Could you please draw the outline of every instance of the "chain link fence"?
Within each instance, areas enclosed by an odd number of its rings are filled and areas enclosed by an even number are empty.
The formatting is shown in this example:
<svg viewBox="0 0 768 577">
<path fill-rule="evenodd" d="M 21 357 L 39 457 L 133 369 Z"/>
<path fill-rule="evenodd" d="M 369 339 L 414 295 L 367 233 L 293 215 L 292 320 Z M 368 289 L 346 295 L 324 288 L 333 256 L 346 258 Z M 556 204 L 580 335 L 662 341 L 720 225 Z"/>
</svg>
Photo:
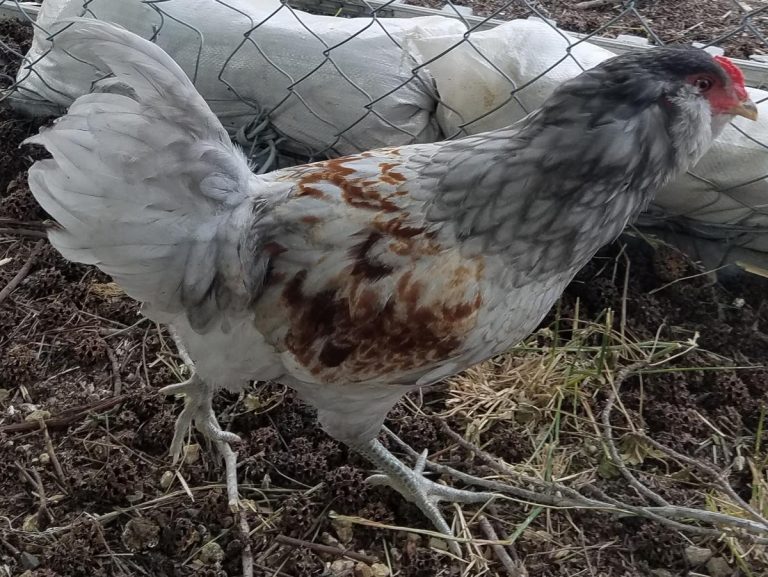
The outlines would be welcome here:
<svg viewBox="0 0 768 577">
<path fill-rule="evenodd" d="M 0 16 L 14 16 L 34 26 L 33 46 L 25 53 L 3 44 L 21 63 L 15 75 L 0 76 L 0 102 L 26 115 L 61 115 L 77 96 L 109 85 L 110 80 L 91 63 L 80 62 L 56 50 L 57 20 L 69 16 L 88 16 L 111 21 L 159 44 L 182 66 L 235 140 L 246 151 L 256 172 L 382 147 L 455 138 L 509 125 L 538 107 L 559 83 L 617 53 L 668 43 L 691 43 L 736 58 L 763 116 L 759 123 L 735 122 L 696 168 L 665 190 L 640 222 L 713 268 L 734 261 L 765 275 L 768 268 L 768 105 L 768 63 L 768 0 L 680 0 L 676 3 L 659 0 L 462 0 L 413 0 L 417 6 L 389 0 L 45 0 L 41 9 L 34 3 L 0 0 Z"/>
</svg>

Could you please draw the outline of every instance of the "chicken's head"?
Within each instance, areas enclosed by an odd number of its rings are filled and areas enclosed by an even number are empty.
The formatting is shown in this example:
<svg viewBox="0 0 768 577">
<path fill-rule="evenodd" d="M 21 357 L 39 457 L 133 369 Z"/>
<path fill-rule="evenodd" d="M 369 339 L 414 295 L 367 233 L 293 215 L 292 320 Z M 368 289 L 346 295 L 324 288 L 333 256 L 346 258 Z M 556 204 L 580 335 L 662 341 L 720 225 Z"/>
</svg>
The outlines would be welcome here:
<svg viewBox="0 0 768 577">
<path fill-rule="evenodd" d="M 758 111 L 756 106 L 750 99 L 744 84 L 744 76 L 741 70 L 728 58 L 721 56 L 712 57 L 701 50 L 680 50 L 679 55 L 680 63 L 664 68 L 666 63 L 662 62 L 662 75 L 665 71 L 668 75 L 663 97 L 667 100 L 666 104 L 677 108 L 683 121 L 686 117 L 699 121 L 709 118 L 714 137 L 737 115 L 753 120 L 757 119 Z"/>
<path fill-rule="evenodd" d="M 750 99 L 744 84 L 744 74 L 728 57 L 712 56 L 700 49 L 667 49 L 658 60 L 658 82 L 661 93 L 659 100 L 662 108 L 667 110 L 670 116 L 669 130 L 673 140 L 678 142 L 678 150 L 688 155 L 689 166 L 697 162 L 728 123 L 737 115 L 753 120 L 757 119 L 758 111 L 756 106 Z"/>
<path fill-rule="evenodd" d="M 689 82 L 709 103 L 713 114 L 728 116 L 739 115 L 752 120 L 756 120 L 758 113 L 756 105 L 750 100 L 744 84 L 744 76 L 741 70 L 728 58 L 721 56 L 717 56 L 712 59 L 719 65 L 720 69 L 724 74 L 709 74 L 705 72 L 699 72 L 690 78 Z"/>
<path fill-rule="evenodd" d="M 610 59 L 563 85 L 558 96 L 551 100 L 548 107 L 558 109 L 574 98 L 582 103 L 578 113 L 589 116 L 593 126 L 617 119 L 635 119 L 629 125 L 646 132 L 650 142 L 660 139 L 671 143 L 676 153 L 678 169 L 685 170 L 697 161 L 706 151 L 724 127 L 737 115 L 753 120 L 757 118 L 757 108 L 748 95 L 741 70 L 729 58 L 714 56 L 698 48 L 664 47 L 623 54 Z"/>
</svg>

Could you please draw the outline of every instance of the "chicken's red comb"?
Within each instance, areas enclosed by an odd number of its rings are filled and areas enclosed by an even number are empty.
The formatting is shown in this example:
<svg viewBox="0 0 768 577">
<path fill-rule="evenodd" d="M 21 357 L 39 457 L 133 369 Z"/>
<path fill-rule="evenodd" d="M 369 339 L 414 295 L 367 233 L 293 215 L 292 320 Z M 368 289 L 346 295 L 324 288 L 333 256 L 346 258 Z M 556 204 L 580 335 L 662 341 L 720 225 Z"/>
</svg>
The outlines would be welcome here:
<svg viewBox="0 0 768 577">
<path fill-rule="evenodd" d="M 738 95 L 741 100 L 745 100 L 748 96 L 745 86 L 745 79 L 742 70 L 728 58 L 723 56 L 715 56 L 714 60 L 721 66 L 731 79 Z"/>
<path fill-rule="evenodd" d="M 722 56 L 715 56 L 714 58 L 730 77 L 733 82 L 736 86 L 743 87 L 745 79 L 742 70 L 732 62 L 729 58 Z"/>
</svg>

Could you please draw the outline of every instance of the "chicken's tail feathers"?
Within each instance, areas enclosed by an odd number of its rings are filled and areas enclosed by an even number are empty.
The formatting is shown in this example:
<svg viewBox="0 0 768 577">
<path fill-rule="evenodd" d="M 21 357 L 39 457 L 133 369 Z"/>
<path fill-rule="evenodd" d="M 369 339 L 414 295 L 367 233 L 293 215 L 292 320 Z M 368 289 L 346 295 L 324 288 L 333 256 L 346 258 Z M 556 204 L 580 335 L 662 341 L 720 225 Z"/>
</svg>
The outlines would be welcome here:
<svg viewBox="0 0 768 577">
<path fill-rule="evenodd" d="M 158 46 L 114 25 L 91 19 L 73 19 L 62 22 L 63 29 L 56 35 L 54 49 L 63 50 L 80 60 L 93 63 L 100 71 L 114 75 L 100 90 L 76 99 L 65 116 L 27 141 L 45 146 L 54 158 L 36 162 L 29 172 L 29 184 L 35 198 L 59 225 L 48 235 L 53 246 L 70 260 L 94 264 L 113 277 L 129 295 L 145 303 L 148 313 L 162 321 L 184 313 L 193 327 L 203 330 L 226 309 L 248 300 L 263 278 L 267 266 L 257 254 L 242 260 L 240 250 L 254 244 L 255 224 L 263 204 L 249 194 L 254 178 L 243 155 L 232 145 L 221 125 L 180 67 Z"/>
</svg>

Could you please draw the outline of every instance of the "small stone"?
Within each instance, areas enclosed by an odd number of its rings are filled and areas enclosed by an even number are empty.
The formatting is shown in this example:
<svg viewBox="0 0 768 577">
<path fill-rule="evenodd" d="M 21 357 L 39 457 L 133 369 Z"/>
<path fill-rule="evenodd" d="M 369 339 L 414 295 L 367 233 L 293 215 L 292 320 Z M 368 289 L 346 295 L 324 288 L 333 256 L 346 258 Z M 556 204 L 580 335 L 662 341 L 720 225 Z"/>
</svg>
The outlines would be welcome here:
<svg viewBox="0 0 768 577">
<path fill-rule="evenodd" d="M 255 412 L 262 408 L 263 404 L 259 396 L 249 393 L 244 399 L 243 403 L 247 411 L 251 412 Z"/>
<path fill-rule="evenodd" d="M 27 532 L 39 532 L 39 519 L 37 514 L 32 514 L 25 518 L 22 524 L 22 529 Z"/>
<path fill-rule="evenodd" d="M 169 489 L 173 482 L 175 475 L 173 471 L 168 470 L 163 473 L 160 479 L 160 487 L 165 490 Z"/>
<path fill-rule="evenodd" d="M 184 463 L 190 465 L 195 463 L 199 460 L 200 456 L 200 444 L 189 444 L 184 447 L 183 452 L 183 459 Z"/>
<path fill-rule="evenodd" d="M 596 444 L 589 442 L 584 444 L 584 448 L 585 452 L 589 455 L 597 455 L 600 450 L 600 449 Z"/>
<path fill-rule="evenodd" d="M 330 571 L 331 575 L 340 577 L 349 575 L 353 571 L 355 566 L 355 562 L 348 559 L 336 559 L 331 563 L 330 567 Z"/>
<path fill-rule="evenodd" d="M 121 537 L 122 542 L 129 551 L 134 552 L 155 548 L 159 542 L 160 528 L 154 521 L 144 518 L 136 518 L 128 521 L 123 530 Z"/>
<path fill-rule="evenodd" d="M 421 542 L 421 538 L 420 535 L 413 533 L 407 533 L 406 536 L 404 548 L 404 553 L 410 557 L 413 557 L 416 553 L 416 551 Z"/>
<path fill-rule="evenodd" d="M 134 504 L 140 502 L 144 500 L 144 493 L 141 491 L 137 491 L 137 492 L 130 494 L 126 496 L 126 500 L 131 504 Z"/>
<path fill-rule="evenodd" d="M 373 577 L 389 577 L 390 573 L 389 567 L 381 563 L 375 563 L 371 566 Z"/>
<path fill-rule="evenodd" d="M 325 545 L 335 547 L 340 547 L 340 542 L 334 536 L 327 532 L 322 532 L 320 536 L 320 541 Z"/>
<path fill-rule="evenodd" d="M 37 409 L 30 412 L 25 418 L 25 422 L 31 422 L 50 419 L 51 415 L 50 412 L 46 410 Z"/>
<path fill-rule="evenodd" d="M 707 548 L 692 546 L 685 547 L 685 555 L 688 562 L 693 566 L 697 566 L 704 565 L 712 556 L 712 552 Z"/>
<path fill-rule="evenodd" d="M 449 546 L 446 540 L 435 537 L 430 537 L 429 542 L 429 547 L 442 551 L 449 551 Z"/>
<path fill-rule="evenodd" d="M 50 457 L 48 453 L 41 453 L 38 458 L 39 463 L 43 465 L 47 465 L 50 461 Z"/>
<path fill-rule="evenodd" d="M 354 577 L 373 577 L 373 572 L 370 566 L 362 562 L 358 562 L 354 568 Z"/>
<path fill-rule="evenodd" d="M 205 544 L 201 549 L 197 557 L 201 562 L 207 565 L 216 565 L 221 563 L 224 559 L 224 551 L 220 545 L 216 541 L 212 541 Z"/>
<path fill-rule="evenodd" d="M 40 565 L 40 561 L 38 557 L 32 554 L 25 551 L 20 554 L 19 560 L 21 564 L 25 569 L 32 570 L 36 569 Z"/>
<path fill-rule="evenodd" d="M 732 572 L 728 563 L 723 557 L 713 557 L 705 564 L 710 577 L 729 577 Z"/>
<path fill-rule="evenodd" d="M 353 535 L 353 526 L 351 522 L 343 519 L 333 519 L 331 523 L 341 544 L 346 544 L 352 541 Z"/>
</svg>

